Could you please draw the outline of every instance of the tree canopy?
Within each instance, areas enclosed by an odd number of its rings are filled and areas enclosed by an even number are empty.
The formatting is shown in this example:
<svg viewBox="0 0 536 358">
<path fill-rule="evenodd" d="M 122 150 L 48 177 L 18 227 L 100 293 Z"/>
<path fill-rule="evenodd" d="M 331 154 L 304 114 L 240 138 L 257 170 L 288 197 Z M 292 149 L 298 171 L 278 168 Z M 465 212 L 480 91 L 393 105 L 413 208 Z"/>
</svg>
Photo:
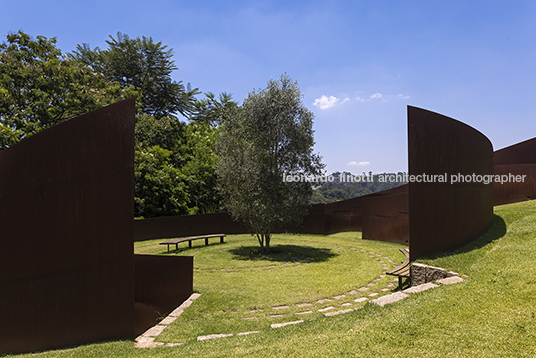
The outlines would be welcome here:
<svg viewBox="0 0 536 358">
<path fill-rule="evenodd" d="M 262 252 L 269 252 L 271 236 L 274 229 L 299 223 L 305 215 L 312 191 L 310 183 L 298 182 L 283 182 L 283 175 L 320 175 L 323 168 L 320 157 L 313 153 L 314 140 L 312 127 L 314 115 L 304 106 L 299 86 L 285 73 L 277 80 L 270 80 L 265 89 L 251 92 L 244 101 L 241 107 L 229 112 L 222 122 L 217 151 L 220 156 L 217 169 L 224 205 L 236 219 L 243 221 L 257 237 Z"/>
<path fill-rule="evenodd" d="M 6 148 L 31 134 L 64 120 L 87 112 L 136 94 L 133 88 L 120 86 L 96 74 L 89 68 L 63 54 L 56 46 L 56 39 L 39 36 L 35 39 L 21 31 L 7 35 L 7 42 L 0 44 L 0 150 Z"/>
<path fill-rule="evenodd" d="M 173 50 L 168 48 L 160 42 L 155 43 L 151 37 L 138 37 L 132 40 L 128 35 L 118 32 L 116 38 L 110 35 L 107 41 L 108 49 L 101 50 L 97 47 L 93 49 L 86 43 L 77 46 L 77 49 L 70 55 L 76 60 L 92 68 L 96 73 L 100 73 L 107 79 L 118 83 L 122 88 L 133 86 L 140 94 L 139 99 L 141 103 L 141 112 L 158 118 L 180 114 L 187 117 L 194 111 L 195 95 L 200 93 L 197 88 L 192 89 L 189 84 L 185 87 L 182 81 L 176 82 L 171 79 L 171 73 L 178 69 L 175 65 L 173 59 Z"/>
</svg>

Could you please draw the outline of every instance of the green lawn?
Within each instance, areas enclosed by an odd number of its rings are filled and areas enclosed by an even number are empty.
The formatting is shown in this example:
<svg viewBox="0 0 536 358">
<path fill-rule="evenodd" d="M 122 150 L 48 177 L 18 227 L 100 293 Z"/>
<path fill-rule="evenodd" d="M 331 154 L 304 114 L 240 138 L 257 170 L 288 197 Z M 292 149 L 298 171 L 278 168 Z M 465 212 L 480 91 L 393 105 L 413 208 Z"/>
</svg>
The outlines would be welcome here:
<svg viewBox="0 0 536 358">
<path fill-rule="evenodd" d="M 399 263 L 403 258 L 398 249 L 399 245 L 361 240 L 358 233 L 345 233 L 327 236 L 303 235 L 276 235 L 273 241 L 275 257 L 260 257 L 253 253 L 255 240 L 247 235 L 228 236 L 225 244 L 212 244 L 205 248 L 202 240 L 191 249 L 179 249 L 178 255 L 194 255 L 194 290 L 202 294 L 182 316 L 165 330 L 156 340 L 163 342 L 182 342 L 183 346 L 135 349 L 131 341 L 110 342 L 35 354 L 39 357 L 195 357 L 346 357 L 536 357 L 536 202 L 529 201 L 495 208 L 496 217 L 492 228 L 476 241 L 456 252 L 427 258 L 418 261 L 452 270 L 468 276 L 465 282 L 428 290 L 382 308 L 368 303 L 362 308 L 349 313 L 326 318 L 316 310 L 329 305 L 339 307 L 357 297 L 389 287 L 393 277 L 380 277 L 383 270 L 379 258 L 385 256 Z M 259 329 L 260 333 L 197 342 L 195 336 L 216 333 L 236 333 Z M 157 245 L 158 241 L 136 243 L 136 253 L 165 253 L 167 247 Z M 300 309 L 296 303 L 313 303 L 311 316 L 294 318 Z M 269 328 L 270 323 L 305 319 L 304 323 L 275 329 Z M 372 282 L 376 283 L 368 291 L 351 294 L 352 290 Z M 290 305 L 287 309 L 274 310 L 273 306 Z M 317 303 L 321 298 L 332 298 L 327 303 Z M 353 302 L 351 308 L 358 308 L 360 304 Z M 337 300 L 333 296 L 347 295 Z M 269 317 L 283 313 L 284 317 Z"/>
</svg>

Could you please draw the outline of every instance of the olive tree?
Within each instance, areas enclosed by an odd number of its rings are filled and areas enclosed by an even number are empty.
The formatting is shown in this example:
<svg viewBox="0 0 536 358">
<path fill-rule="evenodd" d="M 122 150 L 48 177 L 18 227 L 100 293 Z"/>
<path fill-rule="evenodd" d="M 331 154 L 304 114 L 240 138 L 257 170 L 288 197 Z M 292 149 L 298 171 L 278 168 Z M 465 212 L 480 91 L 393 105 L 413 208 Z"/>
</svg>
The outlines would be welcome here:
<svg viewBox="0 0 536 358">
<path fill-rule="evenodd" d="M 240 107 L 228 112 L 222 122 L 220 136 L 217 147 L 217 152 L 220 156 L 217 168 L 217 173 L 224 204 L 234 218 L 245 223 L 258 240 L 262 253 L 269 253 L 272 231 L 300 223 L 306 213 L 312 192 L 311 183 L 305 182 L 287 182 L 283 179 L 290 175 L 320 175 L 323 168 L 321 157 L 313 152 L 314 141 L 312 128 L 314 115 L 304 106 L 299 85 L 284 73 L 278 80 L 270 80 L 265 89 L 251 92 Z"/>
</svg>

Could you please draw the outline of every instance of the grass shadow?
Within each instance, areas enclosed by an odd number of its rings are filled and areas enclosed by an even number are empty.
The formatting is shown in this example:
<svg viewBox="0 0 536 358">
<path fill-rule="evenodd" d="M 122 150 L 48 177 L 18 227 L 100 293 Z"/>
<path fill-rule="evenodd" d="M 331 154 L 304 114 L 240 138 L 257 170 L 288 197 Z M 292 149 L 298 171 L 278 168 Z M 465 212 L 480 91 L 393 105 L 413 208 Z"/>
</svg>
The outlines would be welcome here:
<svg viewBox="0 0 536 358">
<path fill-rule="evenodd" d="M 243 246 L 228 250 L 233 255 L 232 260 L 238 260 L 261 261 L 259 260 L 278 262 L 293 262 L 297 263 L 324 262 L 339 255 L 328 248 L 318 248 L 309 246 L 295 245 L 277 245 L 270 247 L 270 254 L 261 254 L 259 246 Z"/>
<path fill-rule="evenodd" d="M 488 230 L 477 238 L 476 239 L 461 247 L 452 251 L 445 251 L 437 253 L 425 255 L 419 259 L 434 259 L 457 254 L 461 254 L 469 252 L 475 250 L 479 249 L 489 244 L 502 237 L 506 234 L 507 230 L 506 224 L 502 217 L 494 214 L 494 219 L 492 224 Z"/>
</svg>

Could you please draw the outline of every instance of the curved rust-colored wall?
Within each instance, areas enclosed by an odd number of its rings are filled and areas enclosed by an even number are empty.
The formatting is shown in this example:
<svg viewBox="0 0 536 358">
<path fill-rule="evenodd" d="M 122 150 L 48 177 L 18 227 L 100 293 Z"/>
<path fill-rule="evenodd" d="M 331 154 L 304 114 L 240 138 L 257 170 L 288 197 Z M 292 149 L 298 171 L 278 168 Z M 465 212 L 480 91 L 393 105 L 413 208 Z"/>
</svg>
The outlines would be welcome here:
<svg viewBox="0 0 536 358">
<path fill-rule="evenodd" d="M 165 238 L 169 238 L 223 233 L 228 234 L 239 234 L 248 232 L 239 222 L 233 220 L 230 214 L 226 212 L 217 213 L 188 215 L 182 215 L 134 220 L 134 241 L 141 241 L 150 239 Z"/>
<path fill-rule="evenodd" d="M 392 242 L 409 245 L 409 223 L 408 184 L 362 197 L 363 206 L 362 229 L 362 238 L 367 239 Z"/>
<path fill-rule="evenodd" d="M 132 337 L 134 333 L 134 271 L 132 229 L 134 185 L 134 99 L 111 105 L 54 126 L 28 138 L 0 153 L 0 354 L 27 352 L 103 340 Z"/>
<path fill-rule="evenodd" d="M 442 175 L 447 174 L 448 183 L 409 182 L 409 221 L 410 255 L 412 260 L 423 255 L 457 248 L 471 241 L 486 231 L 493 221 L 493 185 L 480 182 L 450 183 L 451 175 L 493 175 L 493 150 L 490 141 L 482 134 L 470 126 L 448 117 L 422 109 L 408 106 L 408 151 L 410 175 Z"/>
<path fill-rule="evenodd" d="M 494 152 L 494 174 L 499 175 L 504 175 L 525 176 L 522 181 L 510 181 L 502 183 L 494 182 L 494 205 L 500 205 L 522 201 L 529 199 L 536 199 L 536 138 L 533 138 L 496 151 Z"/>
</svg>

